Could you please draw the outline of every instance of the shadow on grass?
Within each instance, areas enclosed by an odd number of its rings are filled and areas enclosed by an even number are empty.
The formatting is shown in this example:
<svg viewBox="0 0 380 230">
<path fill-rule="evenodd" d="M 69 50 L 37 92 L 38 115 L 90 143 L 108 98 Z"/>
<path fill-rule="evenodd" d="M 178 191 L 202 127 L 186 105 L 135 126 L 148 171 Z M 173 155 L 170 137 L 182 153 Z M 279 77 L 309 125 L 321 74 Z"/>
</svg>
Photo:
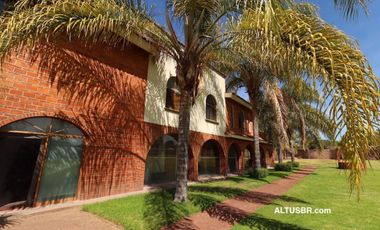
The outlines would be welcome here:
<svg viewBox="0 0 380 230">
<path fill-rule="evenodd" d="M 240 183 L 246 180 L 240 177 L 242 176 L 235 176 L 233 177 L 229 177 L 225 180 L 228 181 L 232 181 L 236 183 Z"/>
<path fill-rule="evenodd" d="M 184 204 L 177 203 L 173 202 L 173 196 L 174 190 L 165 190 L 151 193 L 146 195 L 144 201 L 145 205 L 144 212 L 143 216 L 145 224 L 145 229 L 160 229 L 161 226 L 166 226 L 171 224 L 189 215 L 189 211 Z"/>
<path fill-rule="evenodd" d="M 267 230 L 310 230 L 306 228 L 304 228 L 295 224 L 291 224 L 268 218 L 266 218 L 263 216 L 258 214 L 254 214 L 239 222 L 240 225 L 246 226 L 252 229 Z"/>
<path fill-rule="evenodd" d="M 286 202 L 292 202 L 306 204 L 312 204 L 304 200 L 298 198 L 285 195 L 282 196 L 281 196 L 277 199 L 279 199 Z"/>
<path fill-rule="evenodd" d="M 270 174 L 268 175 L 276 177 L 283 178 L 289 175 L 287 174 L 289 173 L 278 171 L 273 171 L 268 173 Z"/>
<path fill-rule="evenodd" d="M 241 223 L 255 224 L 258 224 L 259 229 L 303 229 L 292 225 L 279 222 L 258 216 L 248 217 L 248 214 L 238 208 L 232 207 L 220 202 L 225 199 L 229 199 L 233 198 L 238 201 L 262 204 L 266 205 L 272 203 L 276 199 L 288 202 L 293 202 L 306 204 L 310 204 L 303 200 L 289 196 L 279 196 L 267 193 L 252 191 L 240 188 L 212 186 L 205 184 L 200 184 L 189 187 L 189 199 L 192 204 L 202 210 L 207 212 L 209 215 L 232 224 L 242 220 L 245 220 Z M 174 193 L 174 189 L 169 189 L 158 192 L 150 193 L 145 196 L 144 220 L 146 229 L 158 229 L 163 226 L 168 226 L 167 229 L 191 229 L 193 224 L 189 219 L 182 219 L 192 213 L 189 208 L 193 206 L 186 204 L 181 204 L 173 202 Z M 278 173 L 278 177 L 285 176 L 285 174 Z"/>
<path fill-rule="evenodd" d="M 222 187 L 218 187 L 202 185 L 198 185 L 190 187 L 189 188 L 189 192 L 200 193 L 212 195 L 216 195 L 223 196 L 227 198 L 231 198 L 249 192 L 249 190 L 244 189 L 240 188 Z"/>
</svg>

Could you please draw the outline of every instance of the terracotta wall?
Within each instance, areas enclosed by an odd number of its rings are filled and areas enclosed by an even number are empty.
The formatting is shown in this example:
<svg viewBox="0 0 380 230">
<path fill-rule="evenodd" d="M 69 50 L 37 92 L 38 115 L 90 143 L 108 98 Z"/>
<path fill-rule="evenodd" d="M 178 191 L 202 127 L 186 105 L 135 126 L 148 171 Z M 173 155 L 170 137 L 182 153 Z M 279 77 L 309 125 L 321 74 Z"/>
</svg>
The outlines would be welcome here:
<svg viewBox="0 0 380 230">
<path fill-rule="evenodd" d="M 298 152 L 296 156 L 299 158 L 308 159 L 337 159 L 337 149 L 325 149 L 321 150 L 315 149 L 311 149 L 307 151 L 302 150 L 298 150 Z"/>
<path fill-rule="evenodd" d="M 253 136 L 253 131 L 252 114 L 251 110 L 230 98 L 226 98 L 226 107 L 227 125 L 227 129 L 226 133 L 229 134 L 241 135 L 246 136 Z M 244 129 L 242 130 L 239 126 L 239 112 L 242 112 L 244 115 Z"/>
<path fill-rule="evenodd" d="M 144 107 L 148 62 L 149 54 L 138 47 L 130 45 L 122 51 L 102 45 L 87 47 L 77 42 L 66 43 L 58 42 L 53 45 L 41 45 L 34 55 L 15 55 L 6 61 L 0 74 L 3 84 L 2 92 L 0 96 L 0 126 L 25 118 L 37 116 L 47 116 L 56 117 L 67 120 L 75 124 L 85 132 L 85 143 L 77 195 L 79 199 L 84 199 L 138 190 L 142 189 L 144 184 L 145 161 L 148 152 L 153 143 L 161 136 L 165 134 L 176 135 L 177 129 L 144 122 Z M 226 174 L 226 141 L 224 137 L 196 132 L 190 132 L 190 167 L 189 178 L 196 181 L 198 174 L 198 160 L 202 145 L 208 140 L 215 140 L 218 144 L 221 154 L 221 173 Z"/>
<path fill-rule="evenodd" d="M 84 199 L 140 190 L 144 187 L 145 160 L 152 144 L 161 136 L 165 134 L 177 135 L 177 129 L 144 122 L 144 110 L 149 54 L 143 50 L 133 45 L 126 46 L 121 52 L 120 47 L 114 48 L 100 44 L 89 47 L 74 41 L 69 43 L 63 42 L 47 45 L 42 45 L 35 50 L 34 55 L 27 55 L 25 50 L 22 55 L 14 55 L 6 61 L 0 74 L 2 85 L 0 96 L 0 126 L 25 118 L 37 116 L 47 116 L 56 117 L 70 121 L 82 129 L 85 134 L 85 147 L 81 167 L 77 198 Z M 189 178 L 195 181 L 198 177 L 198 162 L 201 149 L 204 143 L 209 140 L 215 140 L 221 153 L 221 174 L 227 173 L 227 165 L 228 149 L 232 143 L 237 143 L 243 149 L 251 143 L 247 141 L 232 141 L 220 136 L 196 132 L 190 132 Z M 246 119 L 250 119 L 250 113 L 242 107 L 246 114 Z"/>
</svg>

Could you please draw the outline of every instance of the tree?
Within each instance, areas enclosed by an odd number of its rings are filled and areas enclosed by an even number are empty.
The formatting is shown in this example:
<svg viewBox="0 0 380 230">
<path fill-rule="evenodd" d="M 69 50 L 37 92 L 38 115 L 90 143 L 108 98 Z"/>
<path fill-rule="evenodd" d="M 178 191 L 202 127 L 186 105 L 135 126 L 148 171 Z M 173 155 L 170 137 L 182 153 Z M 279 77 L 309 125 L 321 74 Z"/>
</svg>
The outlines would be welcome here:
<svg viewBox="0 0 380 230">
<path fill-rule="evenodd" d="M 342 138 L 342 150 L 351 163 L 351 172 L 349 177 L 351 188 L 360 190 L 362 167 L 365 163 L 370 145 L 370 140 L 374 138 L 374 132 L 379 115 L 379 88 L 378 81 L 364 55 L 360 52 L 356 42 L 352 41 L 348 36 L 323 21 L 310 8 L 309 15 L 291 10 L 275 12 L 272 20 L 267 20 L 265 15 L 257 11 L 247 11 L 241 22 L 241 29 L 247 31 L 246 41 L 253 43 L 260 39 L 260 45 L 257 53 L 265 51 L 261 56 L 264 60 L 268 58 L 272 61 L 268 63 L 276 69 L 284 71 L 285 75 L 292 77 L 303 76 L 319 85 L 325 99 L 322 107 L 324 112 L 333 120 L 337 128 L 336 136 L 341 134 L 343 129 L 347 129 Z M 297 7 L 305 7 L 305 4 L 301 4 Z M 257 33 L 251 33 L 254 29 Z M 291 70 L 288 74 L 286 70 Z"/>
<path fill-rule="evenodd" d="M 183 202 L 187 200 L 188 141 L 190 121 L 190 109 L 197 95 L 199 83 L 209 67 L 215 60 L 215 52 L 232 36 L 229 32 L 224 30 L 223 24 L 228 18 L 236 16 L 237 11 L 242 9 L 243 3 L 239 1 L 219 0 L 166 0 L 166 15 L 167 29 L 163 29 L 150 18 L 143 1 L 133 0 L 85 0 L 81 1 L 63 0 L 21 0 L 16 5 L 12 13 L 5 13 L 1 20 L 3 31 L 0 37 L 0 56 L 2 60 L 16 49 L 22 47 L 27 47 L 32 49 L 40 42 L 47 42 L 56 37 L 75 38 L 88 42 L 103 42 L 111 45 L 121 42 L 126 43 L 132 34 L 138 34 L 152 40 L 158 48 L 160 55 L 172 58 L 176 63 L 176 74 L 181 94 L 179 114 L 178 134 L 177 183 L 175 197 L 175 201 Z M 259 6 L 259 2 L 255 2 L 250 4 Z M 174 23 L 180 27 L 174 30 Z"/>
<path fill-rule="evenodd" d="M 376 80 L 367 62 L 356 46 L 348 37 L 319 19 L 311 8 L 305 4 L 296 4 L 291 0 L 239 0 L 235 1 L 223 0 L 166 0 L 166 13 L 167 29 L 163 29 L 150 18 L 143 1 L 135 0 L 84 0 L 80 1 L 64 0 L 19 0 L 11 13 L 6 13 L 1 16 L 0 55 L 1 60 L 19 48 L 26 47 L 33 49 L 39 42 L 48 42 L 57 38 L 76 38 L 89 43 L 102 42 L 112 45 L 120 42 L 127 43 L 132 34 L 137 34 L 151 39 L 157 46 L 161 54 L 171 57 L 177 63 L 176 72 L 181 93 L 179 127 L 177 181 L 175 200 L 181 202 L 187 200 L 188 139 L 190 119 L 190 109 L 197 94 L 199 83 L 208 68 L 218 62 L 215 52 L 223 48 L 228 48 L 232 38 L 239 38 L 243 43 L 242 49 L 254 43 L 255 56 L 262 63 L 269 63 L 268 67 L 275 76 L 294 76 L 290 72 L 296 72 L 295 76 L 301 76 L 305 70 L 312 77 L 320 79 L 324 83 L 326 93 L 331 93 L 333 100 L 332 115 L 338 115 L 337 122 L 340 128 L 347 127 L 344 139 L 347 143 L 343 147 L 352 163 L 351 181 L 353 186 L 360 185 L 361 167 L 365 160 L 368 147 L 367 138 L 371 138 L 374 123 L 370 119 L 378 116 L 378 90 Z M 239 23 L 239 32 L 225 27 L 226 22 Z M 175 30 L 173 24 L 179 25 L 179 29 Z"/>
<path fill-rule="evenodd" d="M 320 96 L 317 90 L 313 90 L 311 86 L 307 85 L 303 80 L 298 83 L 294 82 L 291 84 L 287 84 L 278 89 L 276 94 L 279 99 L 278 99 L 284 119 L 282 124 L 278 124 L 286 130 L 289 142 L 289 151 L 292 161 L 294 161 L 294 144 L 298 141 L 295 139 L 294 132 L 298 133 L 300 137 L 298 143 L 304 150 L 308 148 L 307 142 L 311 139 L 316 142 L 321 146 L 321 141 L 320 134 L 323 134 L 330 139 L 334 139 L 334 126 L 332 120 L 325 116 L 321 110 L 316 107 L 320 104 Z"/>
</svg>

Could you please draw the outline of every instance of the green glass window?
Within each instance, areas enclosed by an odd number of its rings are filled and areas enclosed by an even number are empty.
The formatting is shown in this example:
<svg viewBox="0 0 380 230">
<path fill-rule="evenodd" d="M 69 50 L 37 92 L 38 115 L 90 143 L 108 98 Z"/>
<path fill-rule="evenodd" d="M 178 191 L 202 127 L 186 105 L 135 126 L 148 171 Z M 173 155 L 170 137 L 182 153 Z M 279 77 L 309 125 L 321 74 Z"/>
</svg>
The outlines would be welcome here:
<svg viewBox="0 0 380 230">
<path fill-rule="evenodd" d="M 15 167 L 12 172 L 24 180 L 23 187 L 19 186 L 8 186 L 3 195 L 0 190 L 0 196 L 5 195 L 6 191 L 16 191 L 21 195 L 16 198 L 10 198 L 9 201 L 15 200 L 26 199 L 28 204 L 36 200 L 32 199 L 37 197 L 36 201 L 41 202 L 74 197 L 76 193 L 79 175 L 80 165 L 84 143 L 82 131 L 74 125 L 69 122 L 59 119 L 48 117 L 34 117 L 14 122 L 0 128 L 0 139 L 5 141 L 1 141 L 0 146 L 4 146 L 4 150 L 0 158 L 6 159 L 10 162 L 17 162 L 8 157 L 19 155 L 19 159 L 29 162 L 19 162 L 14 166 L 21 165 L 28 165 L 28 167 Z M 0 188 L 5 186 L 0 185 Z"/>
<path fill-rule="evenodd" d="M 201 155 L 198 164 L 198 171 L 199 175 L 210 174 L 210 175 L 215 174 L 220 174 L 220 156 L 217 145 L 214 141 L 207 141 L 203 146 L 201 150 Z"/>
<path fill-rule="evenodd" d="M 79 139 L 69 138 L 53 137 L 49 139 L 47 157 L 41 179 L 41 182 L 38 197 L 38 201 L 42 201 L 62 199 L 69 197 L 75 197 L 79 175 L 80 164 L 83 146 L 83 140 Z"/>
<path fill-rule="evenodd" d="M 211 95 L 208 95 L 206 99 L 206 119 L 208 120 L 217 121 L 217 117 L 216 102 L 215 98 Z"/>
<path fill-rule="evenodd" d="M 167 83 L 166 94 L 166 98 L 165 107 L 169 109 L 172 109 L 177 111 L 179 110 L 180 102 L 181 95 L 179 85 L 178 87 L 177 78 L 175 77 L 170 77 Z"/>
<path fill-rule="evenodd" d="M 251 167 L 252 165 L 252 161 L 251 154 L 250 150 L 246 149 L 244 151 L 244 168 L 247 169 Z"/>
<path fill-rule="evenodd" d="M 232 173 L 237 171 L 238 169 L 238 151 L 235 145 L 232 145 L 230 148 L 228 156 L 228 159 L 229 171 L 232 172 Z"/>
<path fill-rule="evenodd" d="M 168 182 L 175 181 L 176 177 L 176 169 L 177 157 L 176 150 L 177 142 L 175 138 L 171 136 L 165 135 L 158 139 L 152 146 L 148 154 L 146 162 L 144 184 L 155 184 Z"/>
</svg>

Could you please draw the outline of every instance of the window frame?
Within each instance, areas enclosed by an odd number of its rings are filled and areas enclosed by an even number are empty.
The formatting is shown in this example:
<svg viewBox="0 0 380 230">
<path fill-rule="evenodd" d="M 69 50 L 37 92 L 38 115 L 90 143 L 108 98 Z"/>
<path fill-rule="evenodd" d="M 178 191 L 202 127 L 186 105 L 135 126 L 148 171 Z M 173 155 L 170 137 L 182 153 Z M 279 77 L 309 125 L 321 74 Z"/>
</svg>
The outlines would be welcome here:
<svg viewBox="0 0 380 230">
<path fill-rule="evenodd" d="M 215 97 L 211 94 L 209 94 L 206 98 L 206 121 L 212 122 L 213 123 L 217 123 L 218 116 L 217 113 L 217 103 Z"/>
<path fill-rule="evenodd" d="M 165 110 L 178 113 L 179 111 L 181 94 L 180 89 L 177 82 L 177 77 L 175 76 L 170 76 L 166 83 L 165 108 Z M 171 87 L 171 85 L 170 83 L 173 83 Z"/>
</svg>

